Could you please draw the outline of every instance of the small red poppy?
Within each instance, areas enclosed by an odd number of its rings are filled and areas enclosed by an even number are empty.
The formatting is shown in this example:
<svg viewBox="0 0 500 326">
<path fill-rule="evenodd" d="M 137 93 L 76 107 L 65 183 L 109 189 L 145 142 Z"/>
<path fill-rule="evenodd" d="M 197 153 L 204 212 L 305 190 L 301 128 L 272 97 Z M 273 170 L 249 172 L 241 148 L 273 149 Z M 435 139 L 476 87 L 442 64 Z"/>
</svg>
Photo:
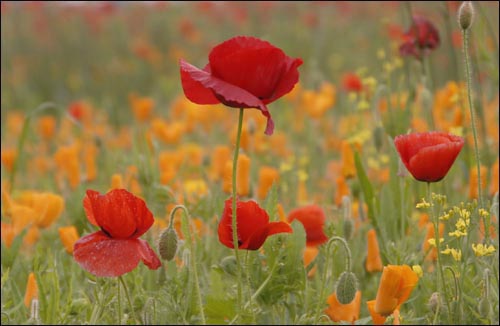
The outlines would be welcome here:
<svg viewBox="0 0 500 326">
<path fill-rule="evenodd" d="M 361 79 L 355 74 L 353 73 L 348 73 L 343 75 L 342 82 L 343 88 L 348 92 L 361 92 L 363 87 Z"/>
<path fill-rule="evenodd" d="M 113 277 L 122 275 L 133 270 L 141 260 L 151 269 L 158 269 L 162 264 L 147 242 L 138 238 L 142 235 L 152 226 L 154 219 L 152 214 L 147 207 L 144 201 L 124 189 L 115 189 L 102 196 L 99 192 L 92 190 L 87 190 L 83 203 L 85 212 L 90 223 L 101 228 L 101 230 L 83 237 L 75 243 L 73 257 L 82 268 L 99 277 Z"/>
<path fill-rule="evenodd" d="M 251 200 L 246 202 L 237 200 L 237 215 L 238 245 L 238 249 L 256 250 L 260 248 L 268 237 L 274 234 L 281 233 L 292 233 L 293 231 L 289 224 L 282 222 L 269 222 L 269 217 L 266 211 L 259 206 L 256 202 Z M 225 205 L 218 228 L 219 241 L 228 248 L 234 248 L 232 226 L 232 199 L 230 198 L 225 201 Z"/>
<path fill-rule="evenodd" d="M 202 70 L 181 59 L 180 64 L 181 81 L 185 95 L 191 101 L 197 104 L 216 104 L 221 103 L 232 108 L 258 108 L 267 119 L 266 134 L 271 135 L 274 129 L 273 121 L 266 105 L 278 99 L 292 90 L 299 78 L 298 67 L 304 62 L 299 58 L 294 59 L 285 55 L 283 51 L 267 42 L 253 37 L 237 36 L 222 43 L 213 48 L 209 55 L 209 62 Z"/>
<path fill-rule="evenodd" d="M 414 56 L 419 59 L 429 51 L 438 47 L 440 43 L 440 37 L 437 28 L 429 21 L 425 18 L 419 16 L 415 16 L 409 30 L 404 35 L 404 43 L 400 46 L 399 51 L 402 56 Z"/>
<path fill-rule="evenodd" d="M 442 132 L 433 131 L 424 133 L 415 133 L 404 135 L 399 135 L 394 139 L 394 143 L 403 163 L 416 180 L 429 182 L 437 182 L 444 178 L 460 152 L 464 144 L 464 139 L 461 137 Z"/>
<path fill-rule="evenodd" d="M 328 241 L 328 237 L 324 234 L 323 227 L 325 223 L 326 216 L 322 208 L 316 205 L 309 205 L 307 206 L 301 207 L 291 211 L 288 216 L 288 220 L 291 224 L 291 222 L 296 219 L 302 223 L 304 227 L 306 234 L 306 246 L 315 246 L 320 245 Z"/>
</svg>

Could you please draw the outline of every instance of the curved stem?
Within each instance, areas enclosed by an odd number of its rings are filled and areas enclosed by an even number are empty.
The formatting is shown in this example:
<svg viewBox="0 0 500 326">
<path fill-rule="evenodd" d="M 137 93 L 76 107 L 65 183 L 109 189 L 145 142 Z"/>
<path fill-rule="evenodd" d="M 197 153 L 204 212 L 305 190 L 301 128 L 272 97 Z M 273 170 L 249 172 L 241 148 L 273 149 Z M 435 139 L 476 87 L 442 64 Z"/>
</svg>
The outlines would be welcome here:
<svg viewBox="0 0 500 326">
<path fill-rule="evenodd" d="M 134 323 L 138 321 L 136 318 L 135 313 L 135 311 L 129 295 L 129 293 L 126 284 L 123 279 L 122 276 L 117 277 L 122 284 L 123 288 L 124 288 L 127 299 L 128 302 L 131 310 L 132 317 L 134 321 Z"/>
<path fill-rule="evenodd" d="M 475 152 L 478 183 L 478 194 L 479 208 L 484 208 L 483 201 L 480 168 L 480 159 L 478 143 L 476 127 L 475 114 L 472 100 L 471 77 L 469 66 L 470 61 L 468 51 L 468 37 L 469 33 L 468 29 L 466 30 L 462 30 L 463 42 L 463 47 L 465 63 L 465 67 L 467 90 L 467 95 L 469 107 L 471 118 L 471 125 L 473 133 Z M 488 241 L 489 237 L 488 231 L 485 236 L 485 240 Z M 486 222 L 483 216 L 483 222 Z M 486 229 L 488 226 L 484 224 Z"/>
<path fill-rule="evenodd" d="M 199 280 L 196 265 L 196 257 L 195 246 L 193 241 L 193 237 L 191 233 L 191 228 L 189 223 L 190 217 L 189 213 L 187 209 L 184 205 L 176 205 L 171 212 L 170 219 L 170 223 L 169 227 L 174 224 L 172 223 L 175 213 L 179 209 L 183 209 L 184 213 L 183 220 L 185 228 L 187 243 L 191 253 L 191 256 L 189 260 L 190 269 L 193 275 L 195 286 L 195 296 L 196 294 L 198 308 L 200 312 L 201 321 L 203 325 L 206 325 L 206 320 L 203 307 L 203 303 L 199 286 Z"/>
<path fill-rule="evenodd" d="M 454 281 L 455 291 L 454 290 L 455 296 L 455 300 L 458 300 L 459 296 L 459 288 L 457 279 L 456 275 L 454 271 L 450 266 L 446 266 L 445 269 L 445 270 L 449 270 L 452 273 Z"/>
<path fill-rule="evenodd" d="M 238 313 L 241 311 L 242 299 L 241 276 L 242 272 L 238 249 L 239 242 L 238 244 L 237 219 L 237 167 L 241 134 L 243 122 L 244 109 L 240 107 L 239 112 L 239 116 L 235 149 L 233 160 L 232 173 L 232 221 L 233 239 L 233 243 L 235 255 L 237 266 L 237 308 Z"/>
</svg>

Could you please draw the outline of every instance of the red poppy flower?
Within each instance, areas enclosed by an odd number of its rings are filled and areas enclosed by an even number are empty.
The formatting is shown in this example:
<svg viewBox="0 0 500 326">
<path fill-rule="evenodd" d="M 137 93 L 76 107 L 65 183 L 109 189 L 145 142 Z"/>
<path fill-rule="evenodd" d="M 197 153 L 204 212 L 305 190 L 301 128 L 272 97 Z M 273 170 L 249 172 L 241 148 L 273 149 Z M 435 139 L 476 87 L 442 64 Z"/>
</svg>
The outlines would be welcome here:
<svg viewBox="0 0 500 326">
<path fill-rule="evenodd" d="M 342 80 L 343 88 L 348 92 L 361 92 L 363 87 L 361 79 L 355 74 L 353 73 L 348 73 L 343 76 Z"/>
<path fill-rule="evenodd" d="M 431 22 L 424 18 L 419 16 L 415 16 L 409 30 L 404 35 L 404 43 L 400 46 L 399 51 L 402 56 L 408 56 L 412 55 L 419 59 L 430 50 L 432 50 L 439 46 L 440 42 L 439 32 L 435 26 Z"/>
<path fill-rule="evenodd" d="M 464 138 L 441 132 L 427 132 L 425 133 L 416 133 L 405 135 L 399 135 L 394 140 L 395 145 L 403 163 L 416 180 L 429 182 L 437 182 L 444 178 L 464 145 Z"/>
<path fill-rule="evenodd" d="M 281 233 L 292 233 L 292 229 L 289 224 L 282 222 L 269 222 L 269 217 L 266 211 L 259 206 L 256 202 L 250 200 L 246 202 L 237 200 L 237 215 L 238 245 L 238 249 L 256 250 L 260 248 L 268 237 L 274 234 Z M 219 223 L 218 230 L 219 241 L 228 248 L 234 248 L 232 226 L 232 199 L 230 198 L 225 201 L 225 205 L 222 217 Z"/>
<path fill-rule="evenodd" d="M 285 55 L 283 51 L 267 42 L 253 37 L 237 36 L 222 43 L 213 48 L 209 55 L 209 62 L 202 70 L 180 59 L 180 66 L 181 79 L 184 92 L 187 98 L 197 104 L 213 104 L 222 103 L 227 106 L 237 108 L 258 108 L 267 119 L 266 134 L 271 135 L 275 126 L 266 105 L 278 99 L 292 90 L 294 86 L 298 81 L 299 75 L 297 68 L 304 62 L 299 58 L 294 59 Z"/>
<path fill-rule="evenodd" d="M 326 218 L 325 214 L 322 208 L 316 205 L 308 205 L 291 211 L 288 216 L 288 220 L 291 224 L 291 222 L 296 219 L 302 223 L 304 227 L 306 234 L 306 246 L 316 246 L 325 243 L 328 239 L 323 230 Z"/>
<path fill-rule="evenodd" d="M 129 272 L 136 268 L 140 260 L 151 269 L 158 269 L 162 264 L 147 242 L 138 238 L 152 226 L 154 219 L 152 214 L 147 207 L 144 201 L 123 189 L 115 189 L 102 196 L 98 191 L 88 190 L 83 202 L 85 212 L 90 223 L 100 227 L 101 231 L 93 233 L 82 238 L 75 243 L 73 255 L 78 264 L 84 269 L 93 274 L 100 277 L 110 277 L 119 276 Z"/>
</svg>

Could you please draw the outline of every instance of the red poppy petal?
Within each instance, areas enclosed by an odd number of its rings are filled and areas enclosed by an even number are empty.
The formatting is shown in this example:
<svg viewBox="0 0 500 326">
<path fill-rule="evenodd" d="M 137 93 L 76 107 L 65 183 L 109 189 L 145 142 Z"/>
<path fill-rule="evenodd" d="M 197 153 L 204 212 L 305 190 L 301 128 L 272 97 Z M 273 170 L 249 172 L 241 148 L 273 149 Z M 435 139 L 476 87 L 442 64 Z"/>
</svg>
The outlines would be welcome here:
<svg viewBox="0 0 500 326">
<path fill-rule="evenodd" d="M 279 233 L 291 233 L 294 231 L 293 230 L 289 224 L 284 222 L 270 222 L 268 226 L 269 231 L 268 232 L 268 236 Z"/>
<path fill-rule="evenodd" d="M 256 230 L 240 247 L 241 249 L 256 250 L 260 248 L 264 243 L 268 237 L 274 234 L 281 233 L 292 233 L 293 231 L 289 224 L 282 222 L 272 222 Z"/>
<path fill-rule="evenodd" d="M 84 210 L 88 220 L 92 224 L 96 226 L 98 226 L 94 216 L 91 201 L 89 197 L 89 196 L 94 197 L 99 195 L 100 194 L 96 191 L 91 190 L 87 190 L 87 194 L 84 198 L 83 203 Z"/>
<path fill-rule="evenodd" d="M 161 265 L 161 261 L 160 260 L 156 254 L 146 241 L 141 239 L 137 239 L 138 243 L 138 248 L 141 258 L 141 259 L 146 266 L 150 269 L 154 270 L 158 269 Z"/>
<path fill-rule="evenodd" d="M 232 213 L 231 205 L 227 205 L 227 199 L 225 205 L 222 215 L 221 219 L 218 226 L 218 233 L 219 241 L 224 245 L 229 248 L 234 248 L 232 228 Z"/>
<path fill-rule="evenodd" d="M 189 74 L 190 78 L 199 83 L 206 88 L 212 90 L 216 97 L 224 104 L 231 107 L 240 108 L 255 108 L 260 110 L 263 115 L 267 118 L 267 123 L 265 133 L 268 135 L 272 135 L 274 128 L 274 123 L 266 106 L 262 101 L 247 91 L 236 86 L 228 83 L 213 76 L 206 71 L 201 70 L 182 60 L 181 61 L 181 70 Z"/>
<path fill-rule="evenodd" d="M 145 233 L 151 226 L 154 222 L 153 215 L 146 206 L 145 202 L 131 193 L 124 189 L 114 189 L 105 195 L 89 196 L 91 202 L 94 215 L 97 224 L 105 230 L 111 237 L 119 239 L 136 238 Z"/>
<path fill-rule="evenodd" d="M 279 98 L 288 93 L 292 90 L 299 79 L 299 73 L 297 69 L 303 62 L 301 58 L 293 59 L 286 56 L 286 62 L 284 72 L 281 76 L 281 78 L 276 86 L 273 96 L 269 99 L 264 100 L 264 103 L 267 104 L 272 102 Z"/>
<path fill-rule="evenodd" d="M 209 55 L 209 62 L 213 62 L 214 58 L 223 58 L 228 55 L 230 55 L 241 50 L 254 49 L 277 48 L 268 42 L 254 37 L 240 36 L 236 36 L 220 44 L 213 48 Z"/>
<path fill-rule="evenodd" d="M 212 75 L 228 83 L 236 86 L 247 91 L 256 97 L 264 101 L 271 98 L 274 94 L 277 85 L 286 69 L 286 57 L 282 50 L 275 48 L 263 48 L 259 49 L 248 49 L 237 51 L 224 57 L 210 56 L 210 66 L 212 71 Z"/>
<path fill-rule="evenodd" d="M 73 256 L 76 262 L 85 270 L 99 277 L 114 277 L 122 275 L 131 271 L 136 268 L 142 257 L 141 252 L 140 243 L 135 239 L 115 239 L 108 237 L 103 231 L 99 231 L 81 238 L 75 243 L 74 248 Z"/>
<path fill-rule="evenodd" d="M 250 201 L 244 202 L 238 201 L 237 205 L 237 214 L 238 232 L 239 238 L 243 243 L 249 238 L 259 229 L 264 226 L 267 226 L 269 222 L 269 217 L 266 211 L 260 207 L 255 201 Z M 231 206 L 231 202 L 229 199 L 229 203 Z"/>
<path fill-rule="evenodd" d="M 419 181 L 436 182 L 444 178 L 448 172 L 459 153 L 463 144 L 459 143 L 445 143 L 421 149 L 418 153 L 410 159 L 408 169 L 413 176 Z"/>
<path fill-rule="evenodd" d="M 180 62 L 181 81 L 185 96 L 191 101 L 197 104 L 217 104 L 221 102 L 215 97 L 213 92 L 208 88 L 204 86 L 199 82 L 195 80 L 191 77 L 190 71 L 197 68 L 187 63 L 181 59 Z"/>
</svg>

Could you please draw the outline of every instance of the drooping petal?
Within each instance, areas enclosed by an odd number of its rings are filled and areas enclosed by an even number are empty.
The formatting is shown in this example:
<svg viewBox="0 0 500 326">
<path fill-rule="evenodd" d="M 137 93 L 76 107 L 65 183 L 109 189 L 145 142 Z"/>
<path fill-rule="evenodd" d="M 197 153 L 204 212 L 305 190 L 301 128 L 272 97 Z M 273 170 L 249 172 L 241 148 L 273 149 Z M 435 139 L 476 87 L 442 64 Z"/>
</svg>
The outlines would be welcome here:
<svg viewBox="0 0 500 326">
<path fill-rule="evenodd" d="M 150 228 L 154 221 L 153 215 L 146 206 L 145 202 L 131 193 L 124 189 L 114 189 L 103 196 L 97 192 L 90 190 L 87 191 L 87 196 L 91 204 L 92 212 L 94 218 L 98 225 L 112 237 L 117 239 L 136 238 L 142 235 Z"/>
<path fill-rule="evenodd" d="M 316 205 L 307 205 L 309 206 L 300 207 L 293 210 L 289 213 L 288 220 L 291 224 L 291 222 L 296 219 L 302 223 L 304 227 L 306 234 L 306 239 L 307 245 L 312 246 L 319 245 L 328 241 L 328 238 L 324 232 L 323 228 L 326 218 L 326 217 L 322 208 Z"/>
<path fill-rule="evenodd" d="M 254 231 L 255 232 L 249 236 L 241 246 L 241 249 L 256 250 L 260 248 L 264 243 L 267 238 L 268 237 L 274 234 L 283 233 L 292 233 L 293 231 L 289 224 L 284 222 L 271 222 L 263 227 L 258 229 Z"/>
<path fill-rule="evenodd" d="M 213 92 L 202 84 L 191 77 L 190 71 L 197 68 L 193 66 L 188 64 L 183 60 L 181 58 L 180 63 L 181 80 L 184 93 L 187 98 L 194 103 L 199 104 L 217 104 L 221 102 L 215 97 Z"/>
<path fill-rule="evenodd" d="M 156 254 L 145 240 L 139 239 L 137 239 L 138 243 L 138 248 L 142 262 L 150 269 L 154 270 L 158 269 L 161 265 L 161 262 Z"/>
<path fill-rule="evenodd" d="M 201 70 L 182 60 L 181 61 L 181 72 L 189 74 L 190 79 L 199 83 L 204 87 L 212 91 L 217 99 L 224 104 L 230 107 L 239 108 L 255 108 L 260 110 L 263 115 L 267 118 L 267 123 L 265 133 L 268 135 L 272 135 L 274 128 L 274 123 L 266 106 L 261 100 L 247 91 L 213 76 L 209 73 L 207 71 Z M 203 103 L 207 105 L 212 103 Z"/>
<path fill-rule="evenodd" d="M 158 262 L 151 255 L 157 256 L 149 247 L 149 245 L 145 244 L 138 239 L 116 239 L 108 237 L 104 232 L 99 231 L 81 238 L 75 244 L 73 254 L 74 259 L 82 268 L 96 276 L 103 277 L 116 277 L 129 272 L 136 268 L 140 260 L 143 260 L 146 265 L 151 269 L 155 269 L 159 267 Z M 145 249 L 146 245 L 149 249 Z"/>
</svg>

